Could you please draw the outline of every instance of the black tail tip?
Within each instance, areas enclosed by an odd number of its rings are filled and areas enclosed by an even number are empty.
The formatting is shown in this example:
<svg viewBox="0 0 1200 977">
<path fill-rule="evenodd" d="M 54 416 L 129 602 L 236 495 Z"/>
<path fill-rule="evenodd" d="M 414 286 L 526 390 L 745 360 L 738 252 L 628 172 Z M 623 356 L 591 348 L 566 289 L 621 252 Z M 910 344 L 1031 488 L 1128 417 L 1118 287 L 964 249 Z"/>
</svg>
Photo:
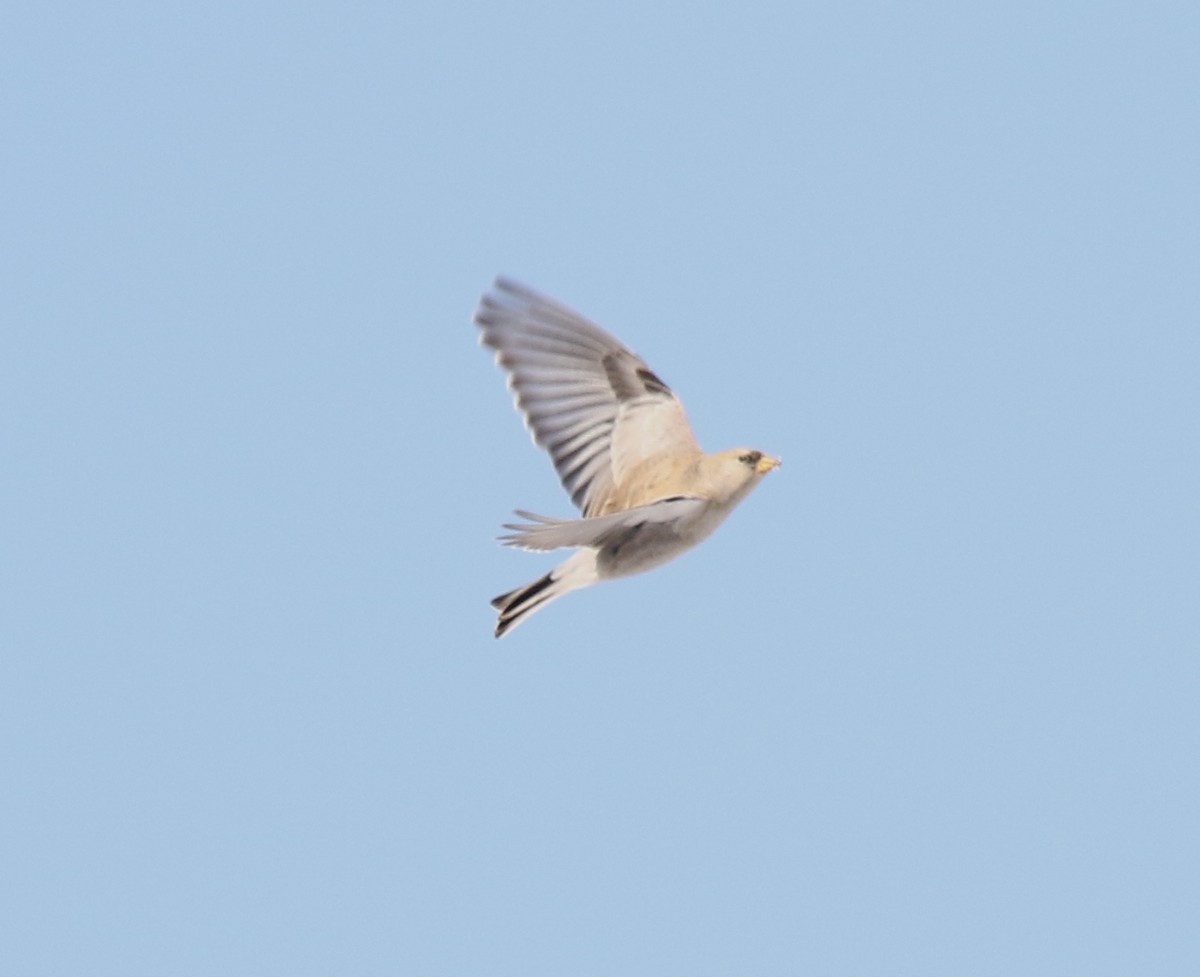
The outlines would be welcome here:
<svg viewBox="0 0 1200 977">
<path fill-rule="evenodd" d="M 531 583 L 491 599 L 491 606 L 500 612 L 495 631 L 495 637 L 500 638 L 526 615 L 542 604 L 546 598 L 542 593 L 553 583 L 554 577 L 552 572 Z"/>
</svg>

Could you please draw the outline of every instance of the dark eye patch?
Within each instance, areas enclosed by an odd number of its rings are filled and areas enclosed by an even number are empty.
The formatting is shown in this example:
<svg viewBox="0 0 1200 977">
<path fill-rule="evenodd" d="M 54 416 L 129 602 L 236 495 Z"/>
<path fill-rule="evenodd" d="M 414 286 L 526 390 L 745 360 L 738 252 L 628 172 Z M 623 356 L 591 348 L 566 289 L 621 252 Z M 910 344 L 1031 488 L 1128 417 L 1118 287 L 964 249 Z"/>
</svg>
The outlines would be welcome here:
<svg viewBox="0 0 1200 977">
<path fill-rule="evenodd" d="M 756 450 L 740 455 L 738 460 L 749 465 L 756 465 L 762 459 L 762 452 Z"/>
</svg>

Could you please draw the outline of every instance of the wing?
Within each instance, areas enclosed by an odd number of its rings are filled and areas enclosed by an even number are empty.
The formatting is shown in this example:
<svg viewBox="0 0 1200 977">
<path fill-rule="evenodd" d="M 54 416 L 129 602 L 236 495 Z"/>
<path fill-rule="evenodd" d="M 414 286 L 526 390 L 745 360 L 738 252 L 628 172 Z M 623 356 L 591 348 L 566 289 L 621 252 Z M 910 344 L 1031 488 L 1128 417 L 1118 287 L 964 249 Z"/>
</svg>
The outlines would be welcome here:
<svg viewBox="0 0 1200 977">
<path fill-rule="evenodd" d="M 651 457 L 700 451 L 681 404 L 669 388 L 639 357 L 590 321 L 558 303 L 507 279 L 498 278 L 492 291 L 484 296 L 474 318 L 482 330 L 481 342 L 495 350 L 497 363 L 507 371 L 510 388 L 536 443 L 548 451 L 565 490 L 584 514 L 594 513 L 633 467 Z"/>
<path fill-rule="evenodd" d="M 566 547 L 601 547 L 620 535 L 647 525 L 661 525 L 684 522 L 701 511 L 707 504 L 705 499 L 689 496 L 678 496 L 607 515 L 573 520 L 560 520 L 520 510 L 515 513 L 529 522 L 503 525 L 512 533 L 499 537 L 504 545 L 535 551 L 546 551 Z"/>
</svg>

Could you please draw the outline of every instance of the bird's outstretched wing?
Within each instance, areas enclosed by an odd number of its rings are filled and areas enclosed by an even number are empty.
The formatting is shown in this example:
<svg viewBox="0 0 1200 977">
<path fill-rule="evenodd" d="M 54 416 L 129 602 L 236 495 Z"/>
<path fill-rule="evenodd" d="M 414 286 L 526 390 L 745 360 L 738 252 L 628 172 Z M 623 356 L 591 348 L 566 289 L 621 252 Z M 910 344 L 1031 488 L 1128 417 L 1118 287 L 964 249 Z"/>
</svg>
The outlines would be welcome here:
<svg viewBox="0 0 1200 977">
<path fill-rule="evenodd" d="M 482 330 L 481 342 L 495 350 L 497 363 L 507 371 L 510 388 L 536 443 L 548 451 L 565 490 L 585 515 L 599 513 L 629 471 L 648 459 L 701 453 L 683 408 L 668 386 L 634 353 L 590 321 L 565 306 L 505 278 L 497 278 L 493 290 L 484 296 L 474 318 Z"/>
<path fill-rule="evenodd" d="M 627 533 L 647 527 L 661 527 L 667 535 L 678 535 L 677 528 L 706 507 L 708 500 L 689 496 L 679 496 L 605 515 L 574 520 L 560 520 L 517 509 L 516 514 L 528 522 L 504 524 L 510 533 L 499 538 L 506 545 L 533 551 L 545 551 L 567 547 L 586 547 L 601 548 Z"/>
</svg>

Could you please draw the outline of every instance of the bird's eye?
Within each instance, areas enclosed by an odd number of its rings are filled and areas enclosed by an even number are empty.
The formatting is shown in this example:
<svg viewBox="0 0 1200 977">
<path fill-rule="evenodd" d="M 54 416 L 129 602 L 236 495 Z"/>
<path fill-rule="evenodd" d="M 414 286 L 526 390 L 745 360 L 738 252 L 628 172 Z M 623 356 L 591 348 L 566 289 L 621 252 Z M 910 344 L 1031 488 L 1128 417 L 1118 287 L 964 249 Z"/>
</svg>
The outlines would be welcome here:
<svg viewBox="0 0 1200 977">
<path fill-rule="evenodd" d="M 750 465 L 757 465 L 762 456 L 760 451 L 755 450 L 742 454 L 739 458 L 740 462 Z"/>
</svg>

